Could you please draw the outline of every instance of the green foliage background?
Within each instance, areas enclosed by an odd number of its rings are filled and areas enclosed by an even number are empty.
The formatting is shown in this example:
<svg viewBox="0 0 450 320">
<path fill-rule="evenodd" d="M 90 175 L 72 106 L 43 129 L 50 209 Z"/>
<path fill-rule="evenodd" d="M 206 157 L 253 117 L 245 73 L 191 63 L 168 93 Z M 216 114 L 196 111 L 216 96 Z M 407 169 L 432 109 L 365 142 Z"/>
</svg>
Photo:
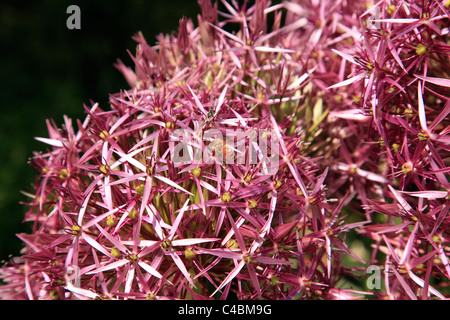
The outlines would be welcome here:
<svg viewBox="0 0 450 320">
<path fill-rule="evenodd" d="M 22 245 L 14 234 L 29 231 L 29 226 L 21 223 L 27 208 L 19 204 L 27 198 L 19 192 L 29 189 L 35 178 L 36 171 L 26 163 L 34 151 L 45 150 L 45 145 L 33 139 L 37 136 L 47 137 L 45 119 L 54 119 L 59 126 L 63 121 L 63 114 L 75 119 L 85 119 L 83 104 L 91 105 L 91 99 L 107 109 L 108 95 L 128 87 L 122 76 L 113 66 L 118 58 L 131 66 L 132 62 L 126 50 L 135 51 L 135 44 L 131 37 L 141 30 L 149 43 L 156 43 L 156 34 L 176 32 L 178 21 L 183 15 L 192 18 L 197 25 L 196 17 L 200 10 L 196 0 L 146 0 L 110 1 L 101 0 L 89 1 L 46 0 L 40 1 L 16 1 L 1 1 L 0 6 L 0 92 L 1 96 L 0 109 L 0 260 L 7 259 L 9 254 L 18 255 Z M 81 30 L 68 30 L 65 22 L 69 16 L 66 12 L 67 7 L 74 4 L 81 8 Z"/>
</svg>

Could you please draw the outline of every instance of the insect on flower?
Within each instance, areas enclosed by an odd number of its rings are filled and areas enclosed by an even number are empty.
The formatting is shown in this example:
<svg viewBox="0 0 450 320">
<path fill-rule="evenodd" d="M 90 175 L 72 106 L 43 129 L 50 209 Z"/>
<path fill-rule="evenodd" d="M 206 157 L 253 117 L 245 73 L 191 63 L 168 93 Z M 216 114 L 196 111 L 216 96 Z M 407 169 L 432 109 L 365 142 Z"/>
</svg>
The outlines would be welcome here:
<svg viewBox="0 0 450 320">
<path fill-rule="evenodd" d="M 230 146 L 224 141 L 221 139 L 217 138 L 211 142 L 207 147 L 211 152 L 213 157 L 215 157 L 217 161 L 221 163 L 224 158 L 225 158 L 227 163 L 232 163 L 233 155 L 233 148 Z"/>
<path fill-rule="evenodd" d="M 207 115 L 202 126 L 202 130 L 204 130 L 211 127 L 214 122 L 215 119 L 217 115 L 217 112 L 216 112 L 213 107 L 212 109 L 210 109 Z"/>
</svg>

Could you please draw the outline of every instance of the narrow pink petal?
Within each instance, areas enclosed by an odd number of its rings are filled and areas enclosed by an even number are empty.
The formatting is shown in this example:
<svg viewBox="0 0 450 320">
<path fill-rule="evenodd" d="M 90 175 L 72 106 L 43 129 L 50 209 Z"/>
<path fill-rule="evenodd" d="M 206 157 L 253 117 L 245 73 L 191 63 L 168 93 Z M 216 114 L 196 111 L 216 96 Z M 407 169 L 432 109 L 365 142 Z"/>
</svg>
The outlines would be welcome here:
<svg viewBox="0 0 450 320">
<path fill-rule="evenodd" d="M 325 89 L 332 89 L 349 85 L 362 79 L 366 77 L 369 74 L 366 72 L 362 72 L 354 76 L 343 81 L 328 87 Z"/>
<path fill-rule="evenodd" d="M 358 63 L 354 60 L 353 56 L 344 52 L 334 49 L 332 49 L 332 51 L 340 56 L 346 60 L 354 64 L 358 65 Z"/>
<path fill-rule="evenodd" d="M 61 140 L 38 137 L 35 137 L 35 139 L 41 142 L 57 147 L 64 147 L 64 145 Z"/>
<path fill-rule="evenodd" d="M 376 226 L 376 229 L 373 229 L 376 234 L 380 234 L 387 233 L 396 232 L 403 229 L 411 224 L 409 221 L 398 225 L 392 224 L 380 224 Z"/>
<path fill-rule="evenodd" d="M 187 205 L 190 200 L 189 197 L 185 202 L 183 206 L 179 211 L 178 215 L 173 224 L 169 234 L 168 238 L 171 239 L 173 238 L 177 230 L 185 211 L 186 211 Z"/>
<path fill-rule="evenodd" d="M 406 24 L 419 21 L 419 19 L 411 18 L 390 18 L 386 19 L 375 19 L 371 21 L 378 22 L 382 22 L 399 23 L 406 23 Z"/>
<path fill-rule="evenodd" d="M 433 120 L 429 127 L 429 130 L 433 130 L 442 120 L 446 119 L 448 115 L 450 112 L 450 100 L 448 100 L 444 108 L 440 114 Z"/>
<path fill-rule="evenodd" d="M 72 292 L 75 296 L 80 299 L 81 298 L 96 299 L 94 298 L 98 297 L 98 294 L 89 290 L 76 287 L 70 282 L 72 281 L 67 281 L 66 283 L 65 289 Z"/>
<path fill-rule="evenodd" d="M 25 268 L 25 288 L 27 295 L 28 299 L 30 300 L 34 300 L 34 297 L 30 282 L 29 277 L 29 268 Z"/>
<path fill-rule="evenodd" d="M 343 119 L 357 121 L 363 121 L 363 122 L 367 121 L 371 119 L 371 117 L 363 112 L 362 110 L 358 109 L 351 109 L 347 110 L 333 111 L 329 112 L 329 116 L 330 120 L 339 119 Z"/>
<path fill-rule="evenodd" d="M 141 149 L 139 149 L 129 154 L 124 154 L 124 153 L 117 150 L 112 150 L 120 156 L 119 163 L 122 163 L 127 162 L 132 165 L 138 168 L 143 172 L 146 172 L 146 166 L 142 163 L 133 158 L 133 155 L 138 153 L 141 152 Z M 147 148 L 149 147 L 145 147 L 145 149 Z"/>
<path fill-rule="evenodd" d="M 447 191 L 429 190 L 426 190 L 422 191 L 415 191 L 411 192 L 405 191 L 400 191 L 401 193 L 406 194 L 410 196 L 422 198 L 431 199 L 437 199 L 444 198 L 448 196 L 448 192 Z"/>
<path fill-rule="evenodd" d="M 160 131 L 156 131 L 151 134 L 147 136 L 141 140 L 130 149 L 129 152 L 132 152 L 142 146 L 155 139 L 160 133 Z"/>
<path fill-rule="evenodd" d="M 87 196 L 85 198 L 83 202 L 79 212 L 78 215 L 77 223 L 80 227 L 82 225 L 82 221 L 86 210 L 87 209 L 87 205 L 94 190 L 93 188 L 93 190 L 89 192 Z"/>
<path fill-rule="evenodd" d="M 450 79 L 440 78 L 423 76 L 415 74 L 414 75 L 414 76 L 420 79 L 437 85 L 446 87 L 450 88 Z"/>
<path fill-rule="evenodd" d="M 113 259 L 115 258 L 110 254 L 111 253 L 107 250 L 93 238 L 86 234 L 86 232 L 82 232 L 82 238 L 90 245 L 97 250 L 101 252 L 105 255 Z"/>
<path fill-rule="evenodd" d="M 205 188 L 214 193 L 217 195 L 219 195 L 219 191 L 210 184 L 202 180 L 199 180 L 200 185 Z"/>
<path fill-rule="evenodd" d="M 202 211 L 205 217 L 206 217 L 206 208 L 204 199 L 203 190 L 200 185 L 200 181 L 197 177 L 195 180 L 195 181 L 198 193 L 199 193 L 200 202 Z"/>
<path fill-rule="evenodd" d="M 240 233 L 239 229 L 236 225 L 234 220 L 230 213 L 226 209 L 226 213 L 228 217 L 234 231 L 237 242 L 242 252 L 245 253 L 247 252 L 247 249 L 241 233 Z"/>
<path fill-rule="evenodd" d="M 389 39 L 387 39 L 387 41 L 388 47 L 392 55 L 396 61 L 405 72 L 406 72 L 406 70 L 403 64 L 401 59 L 398 54 L 391 40 Z"/>
<path fill-rule="evenodd" d="M 154 177 L 155 177 L 169 185 L 178 189 L 192 196 L 195 196 L 192 193 L 186 190 L 171 180 L 165 177 L 158 175 L 154 175 Z"/>
<path fill-rule="evenodd" d="M 287 261 L 283 259 L 272 258 L 270 257 L 258 256 L 260 257 L 254 257 L 253 260 L 257 262 L 269 265 L 286 265 L 293 264 L 293 262 Z"/>
<path fill-rule="evenodd" d="M 95 225 L 104 236 L 119 250 L 124 253 L 128 253 L 128 249 L 122 244 L 122 242 L 114 237 L 100 226 L 101 225 L 96 224 Z"/>
<path fill-rule="evenodd" d="M 301 28 L 308 24 L 308 20 L 306 17 L 302 16 L 302 17 L 292 23 L 288 25 L 273 31 L 269 33 L 257 38 L 255 42 L 255 44 L 263 43 L 267 41 L 269 39 L 281 33 L 287 33 L 293 31 L 291 30 L 296 30 Z M 282 3 L 288 5 L 294 5 L 288 2 L 287 2 Z"/>
<path fill-rule="evenodd" d="M 231 238 L 234 234 L 234 230 L 232 229 L 230 229 L 227 234 L 222 240 L 221 245 L 224 246 Z M 240 216 L 236 222 L 236 226 L 239 228 L 246 220 L 245 218 L 241 216 L 241 218 Z"/>
<path fill-rule="evenodd" d="M 372 181 L 382 183 L 386 183 L 387 179 L 381 175 L 378 174 L 373 172 L 364 170 L 357 168 L 357 174 L 362 177 Z"/>
<path fill-rule="evenodd" d="M 282 48 L 278 48 L 266 46 L 257 46 L 253 48 L 255 49 L 254 50 L 259 52 L 263 52 L 280 53 L 291 53 L 295 52 L 294 50 L 290 49 Z"/>
<path fill-rule="evenodd" d="M 142 197 L 141 205 L 139 213 L 139 214 L 141 218 L 147 205 L 150 194 L 152 189 L 153 179 L 151 176 L 148 176 L 145 181 L 144 189 Z"/>
<path fill-rule="evenodd" d="M 261 295 L 260 281 L 258 279 L 257 274 L 253 265 L 251 264 L 247 264 L 247 269 L 253 284 L 256 289 L 259 298 L 263 297 Z"/>
<path fill-rule="evenodd" d="M 276 206 L 277 200 L 277 194 L 278 194 L 275 190 L 272 194 L 268 216 L 267 220 L 260 232 L 260 237 L 263 238 L 269 231 L 272 224 L 272 222 Z"/>
<path fill-rule="evenodd" d="M 394 274 L 399 281 L 402 286 L 407 294 L 410 298 L 412 300 L 417 300 L 417 296 L 414 293 L 410 287 L 403 278 L 394 267 L 392 270 Z"/>
<path fill-rule="evenodd" d="M 226 1 L 222 1 L 222 2 L 224 5 L 234 18 L 240 19 L 243 17 L 234 9 L 235 8 L 231 5 Z"/>
<path fill-rule="evenodd" d="M 397 263 L 399 262 L 399 259 L 396 253 L 395 252 L 394 248 L 392 247 L 389 241 L 385 235 L 383 233 L 382 236 L 392 256 Z"/>
<path fill-rule="evenodd" d="M 138 265 L 142 267 L 145 271 L 154 276 L 158 278 L 162 278 L 162 275 L 156 270 L 155 269 L 145 262 L 141 260 L 139 260 L 138 263 Z"/>
<path fill-rule="evenodd" d="M 193 91 L 189 85 L 187 85 L 192 95 L 192 96 L 194 99 L 196 105 L 202 112 L 206 117 L 208 113 L 207 111 L 206 111 L 198 98 Z"/>
<path fill-rule="evenodd" d="M 222 239 L 218 238 L 191 238 L 189 239 L 179 239 L 171 241 L 172 246 L 187 246 L 201 243 L 214 242 Z"/>
<path fill-rule="evenodd" d="M 245 265 L 246 264 L 245 261 L 242 260 L 233 270 L 232 272 L 228 274 L 228 275 L 216 290 L 210 295 L 211 297 L 213 296 L 221 289 L 231 281 L 232 281 Z"/>
<path fill-rule="evenodd" d="M 159 242 L 161 241 L 148 240 L 139 240 L 139 247 L 146 247 L 161 243 Z M 121 242 L 125 245 L 130 245 L 130 246 L 134 244 L 136 242 L 133 240 L 129 240 L 127 241 L 123 241 Z"/>
<path fill-rule="evenodd" d="M 409 262 L 409 259 L 410 257 L 413 244 L 414 244 L 415 236 L 417 232 L 419 224 L 417 221 L 405 247 L 405 249 L 401 258 L 399 262 L 399 265 L 402 265 L 406 263 L 404 262 Z"/>
<path fill-rule="evenodd" d="M 194 283 L 191 278 L 191 277 L 184 264 L 180 258 L 173 249 L 174 248 L 169 248 L 169 253 L 172 258 L 180 271 L 182 272 L 185 277 L 192 286 L 192 287 L 196 288 L 195 284 Z"/>
<path fill-rule="evenodd" d="M 193 261 L 194 265 L 198 268 L 200 272 L 192 278 L 195 280 L 201 276 L 203 276 L 208 279 L 209 282 L 217 288 L 214 281 L 207 271 L 216 265 L 215 261 L 219 262 L 221 260 L 220 258 L 216 258 L 216 260 L 209 264 L 207 268 L 205 268 L 199 263 L 197 259 L 194 259 Z"/>
<path fill-rule="evenodd" d="M 243 254 L 240 252 L 235 252 L 228 249 L 213 249 L 201 248 L 197 248 L 199 254 L 209 254 L 223 258 L 234 259 L 242 259 Z"/>
<path fill-rule="evenodd" d="M 401 206 L 405 211 L 409 213 L 409 212 L 413 210 L 412 208 L 407 202 L 401 195 L 399 192 L 394 189 L 389 185 L 388 186 L 389 188 Z"/>
<path fill-rule="evenodd" d="M 152 203 L 148 203 L 150 204 L 147 206 L 148 217 L 144 217 L 142 218 L 150 223 L 151 223 L 155 230 L 158 236 L 161 240 L 165 237 L 164 236 L 162 229 L 163 224 L 165 224 L 161 216 L 156 208 Z"/>
<path fill-rule="evenodd" d="M 316 65 L 315 67 L 308 71 L 298 78 L 287 87 L 287 90 L 291 90 L 297 88 L 313 73 L 317 67 Z"/>
<path fill-rule="evenodd" d="M 238 43 L 245 47 L 246 45 L 244 41 L 238 37 L 234 35 L 229 32 L 228 32 L 223 29 L 216 26 L 212 24 L 209 25 L 215 28 L 215 29 L 225 35 L 225 36 Z M 224 3 L 226 3 L 225 1 Z"/>
<path fill-rule="evenodd" d="M 124 205 L 121 206 L 116 208 L 112 210 L 110 210 L 101 215 L 98 216 L 90 220 L 83 225 L 82 226 L 84 230 L 86 230 L 92 226 L 105 219 L 106 217 L 111 215 L 115 213 L 124 207 Z"/>
<path fill-rule="evenodd" d="M 442 246 L 443 245 L 439 245 L 439 256 L 445 268 L 447 273 L 447 276 L 450 280 L 450 268 L 449 261 L 445 252 Z"/>
<path fill-rule="evenodd" d="M 125 293 L 129 293 L 131 290 L 133 279 L 134 281 L 135 269 L 133 265 L 132 265 L 130 269 L 127 273 L 126 276 L 126 280 L 124 290 Z"/>
<path fill-rule="evenodd" d="M 101 272 L 102 272 L 120 267 L 128 263 L 129 263 L 128 259 L 122 259 L 118 261 L 117 261 L 107 264 L 102 267 L 96 269 L 93 271 L 85 273 L 87 274 L 95 274 Z"/>
<path fill-rule="evenodd" d="M 416 283 L 423 288 L 424 288 L 425 283 L 424 280 L 423 280 L 410 271 L 409 274 L 410 278 Z M 428 288 L 429 292 L 433 293 L 434 295 L 443 300 L 447 300 L 442 294 L 432 287 L 430 285 Z"/>
<path fill-rule="evenodd" d="M 50 248 L 51 248 L 60 244 L 73 237 L 73 235 L 71 234 L 65 234 L 67 235 L 62 235 L 58 238 L 56 239 L 47 246 Z M 32 249 L 36 252 L 40 250 L 37 248 Z M 20 235 L 17 235 L 18 238 L 21 239 Z"/>
<path fill-rule="evenodd" d="M 111 186 L 115 185 L 122 184 L 132 181 L 138 181 L 139 179 L 144 177 L 148 175 L 145 173 L 137 173 L 139 174 L 134 174 L 129 176 L 109 183 L 108 185 Z"/>
<path fill-rule="evenodd" d="M 228 85 L 225 85 L 225 86 L 221 93 L 219 97 L 215 111 L 215 113 L 216 115 L 219 111 L 224 101 L 226 93 L 228 89 Z"/>
<path fill-rule="evenodd" d="M 326 247 L 327 265 L 327 276 L 329 280 L 331 276 L 331 244 L 330 240 L 328 236 L 325 236 L 326 243 Z"/>
<path fill-rule="evenodd" d="M 422 87 L 419 82 L 418 87 L 418 103 L 419 119 L 421 127 L 424 131 L 428 132 L 428 129 L 426 121 L 425 109 L 422 92 Z"/>
</svg>

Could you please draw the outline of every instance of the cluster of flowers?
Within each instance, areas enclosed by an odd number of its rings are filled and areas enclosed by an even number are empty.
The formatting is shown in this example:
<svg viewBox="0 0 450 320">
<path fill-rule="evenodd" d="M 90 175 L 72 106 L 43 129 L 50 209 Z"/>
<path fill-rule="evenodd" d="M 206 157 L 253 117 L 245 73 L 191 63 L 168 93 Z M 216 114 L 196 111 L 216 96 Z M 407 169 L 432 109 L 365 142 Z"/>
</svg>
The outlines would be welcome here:
<svg viewBox="0 0 450 320">
<path fill-rule="evenodd" d="M 0 297 L 8 299 L 349 299 L 372 298 L 405 299 L 444 299 L 448 297 L 450 272 L 448 257 L 449 226 L 450 114 L 450 19 L 449 2 L 435 0 L 383 1 L 376 2 L 316 0 L 273 4 L 265 0 L 257 0 L 251 5 L 221 2 L 222 10 L 208 0 L 199 0 L 201 11 L 196 28 L 190 19 L 182 18 L 176 35 L 159 35 L 157 46 L 148 45 L 142 34 L 136 35 L 137 47 L 132 70 L 120 61 L 116 64 L 132 88 L 110 96 L 110 108 L 103 111 L 97 103 L 85 108 L 87 117 L 75 126 L 68 117 L 60 130 L 53 121 L 47 122 L 49 137 L 37 139 L 50 146 L 46 153 L 36 153 L 31 162 L 39 171 L 25 220 L 33 223 L 33 233 L 18 235 L 25 245 L 22 257 L 17 257 L 1 268 Z M 239 130 L 240 161 L 174 161 L 174 132 L 180 129 L 198 136 L 212 129 L 224 136 L 227 132 Z M 193 159 L 193 150 L 206 150 L 229 159 L 239 152 L 227 142 L 213 137 L 183 144 L 183 159 Z M 378 288 L 345 288 L 342 281 L 361 278 L 369 264 L 383 268 L 382 282 Z M 367 244 L 370 258 L 364 260 L 350 249 L 349 234 Z M 278 144 L 262 145 L 244 138 L 259 130 Z M 343 257 L 352 256 L 360 264 L 347 266 Z M 261 149 L 279 156 L 276 166 Z"/>
</svg>

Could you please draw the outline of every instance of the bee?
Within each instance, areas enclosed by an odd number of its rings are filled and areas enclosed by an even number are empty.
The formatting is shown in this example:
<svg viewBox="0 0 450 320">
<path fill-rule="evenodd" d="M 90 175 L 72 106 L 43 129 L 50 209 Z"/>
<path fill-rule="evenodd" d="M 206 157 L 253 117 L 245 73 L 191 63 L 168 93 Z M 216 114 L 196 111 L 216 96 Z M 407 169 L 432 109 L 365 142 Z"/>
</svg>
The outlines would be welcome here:
<svg viewBox="0 0 450 320">
<path fill-rule="evenodd" d="M 211 142 L 207 147 L 211 152 L 214 157 L 220 162 L 224 159 L 226 159 L 227 163 L 232 163 L 233 155 L 233 148 L 231 147 L 227 144 L 221 139 L 217 138 Z"/>
</svg>

